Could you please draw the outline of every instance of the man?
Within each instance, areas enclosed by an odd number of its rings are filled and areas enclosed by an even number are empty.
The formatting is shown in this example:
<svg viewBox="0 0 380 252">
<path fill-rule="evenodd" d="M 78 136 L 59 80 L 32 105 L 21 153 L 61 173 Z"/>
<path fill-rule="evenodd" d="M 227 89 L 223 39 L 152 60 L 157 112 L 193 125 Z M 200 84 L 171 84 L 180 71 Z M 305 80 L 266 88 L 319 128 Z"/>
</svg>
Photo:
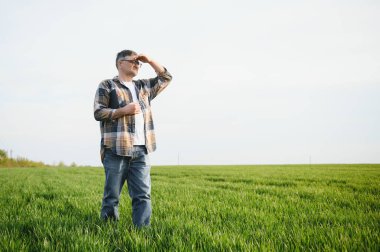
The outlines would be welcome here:
<svg viewBox="0 0 380 252">
<path fill-rule="evenodd" d="M 115 220 L 119 219 L 118 209 L 120 194 L 125 181 L 127 181 L 129 194 L 132 200 L 132 217 L 134 225 L 138 227 L 150 226 L 151 204 L 150 195 L 151 191 L 150 176 L 150 166 L 148 154 L 156 149 L 154 129 L 150 105 L 152 100 L 170 83 L 172 76 L 164 67 L 146 55 L 129 50 L 123 50 L 117 54 L 116 61 L 118 76 L 103 81 L 99 84 L 94 101 L 94 118 L 100 122 L 101 136 L 101 158 L 105 171 L 105 184 L 100 217 L 105 220 L 111 219 Z M 149 64 L 157 74 L 157 77 L 149 79 L 133 80 L 143 63 Z"/>
</svg>

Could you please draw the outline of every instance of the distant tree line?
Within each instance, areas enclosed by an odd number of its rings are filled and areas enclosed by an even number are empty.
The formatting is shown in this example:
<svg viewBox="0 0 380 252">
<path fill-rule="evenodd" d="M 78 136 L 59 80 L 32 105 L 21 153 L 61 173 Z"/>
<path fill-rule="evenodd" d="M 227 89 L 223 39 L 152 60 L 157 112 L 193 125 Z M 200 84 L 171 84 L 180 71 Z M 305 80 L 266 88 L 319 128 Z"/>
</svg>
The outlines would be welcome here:
<svg viewBox="0 0 380 252">
<path fill-rule="evenodd" d="M 54 167 L 51 165 L 46 164 L 42 162 L 40 162 L 32 161 L 28 159 L 23 157 L 19 157 L 15 158 L 9 157 L 7 151 L 0 149 L 0 167 Z M 56 165 L 53 166 L 62 167 L 69 167 L 62 161 L 61 161 Z M 70 165 L 70 167 L 77 167 L 77 164 L 73 161 Z"/>
</svg>

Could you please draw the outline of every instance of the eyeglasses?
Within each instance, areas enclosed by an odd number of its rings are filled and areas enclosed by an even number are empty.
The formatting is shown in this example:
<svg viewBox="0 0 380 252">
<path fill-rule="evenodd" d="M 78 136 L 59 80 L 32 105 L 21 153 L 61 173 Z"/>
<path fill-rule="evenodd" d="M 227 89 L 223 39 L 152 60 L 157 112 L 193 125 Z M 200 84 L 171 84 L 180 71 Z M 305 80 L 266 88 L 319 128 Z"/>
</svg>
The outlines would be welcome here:
<svg viewBox="0 0 380 252">
<path fill-rule="evenodd" d="M 129 60 L 123 59 L 119 61 L 126 61 L 131 63 L 139 67 L 143 66 L 142 65 L 142 63 L 137 60 Z"/>
</svg>

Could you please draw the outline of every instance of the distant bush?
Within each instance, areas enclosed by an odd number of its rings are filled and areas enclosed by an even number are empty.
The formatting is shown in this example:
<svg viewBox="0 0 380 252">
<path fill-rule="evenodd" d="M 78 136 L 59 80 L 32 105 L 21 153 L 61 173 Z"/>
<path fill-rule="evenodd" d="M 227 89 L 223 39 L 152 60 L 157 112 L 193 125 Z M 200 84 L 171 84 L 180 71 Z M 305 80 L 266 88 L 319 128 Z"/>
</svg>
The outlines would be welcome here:
<svg viewBox="0 0 380 252">
<path fill-rule="evenodd" d="M 0 149 L 0 160 L 3 160 L 8 158 L 7 152 L 3 150 Z"/>
<path fill-rule="evenodd" d="M 38 162 L 29 160 L 27 158 L 21 157 L 17 157 L 16 159 L 12 158 L 9 158 L 6 151 L 0 149 L 0 167 L 46 167 L 50 166 L 42 162 Z"/>
<path fill-rule="evenodd" d="M 80 167 L 74 162 L 73 162 L 69 165 L 67 165 L 62 161 L 55 165 L 48 165 L 42 162 L 40 162 L 32 161 L 24 157 L 10 158 L 8 156 L 7 151 L 0 149 L 0 167 L 50 167 L 54 166 L 59 167 Z"/>
<path fill-rule="evenodd" d="M 64 167 L 67 165 L 62 161 L 60 161 L 57 166 L 60 167 Z"/>
</svg>

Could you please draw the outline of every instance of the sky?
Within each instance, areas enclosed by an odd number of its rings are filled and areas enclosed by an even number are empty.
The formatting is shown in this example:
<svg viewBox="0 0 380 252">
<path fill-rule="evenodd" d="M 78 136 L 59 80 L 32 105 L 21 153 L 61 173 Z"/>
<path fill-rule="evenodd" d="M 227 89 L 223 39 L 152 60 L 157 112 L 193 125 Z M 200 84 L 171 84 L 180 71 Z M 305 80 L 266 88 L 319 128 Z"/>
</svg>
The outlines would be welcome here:
<svg viewBox="0 0 380 252">
<path fill-rule="evenodd" d="M 172 82 L 152 103 L 158 149 L 151 156 L 151 165 L 224 164 L 380 163 L 380 1 L 361 0 L 261 1 L 250 0 L 134 1 L 42 1 L 8 1 L 0 0 L 0 149 L 11 151 L 13 157 L 22 157 L 51 164 L 59 163 L 100 166 L 100 124 L 93 118 L 93 102 L 97 86 L 103 80 L 117 76 L 114 60 L 118 51 L 127 49 L 146 54 L 166 67 L 173 76 Z M 144 63 L 137 78 L 150 78 L 156 75 L 149 65 Z"/>
</svg>

